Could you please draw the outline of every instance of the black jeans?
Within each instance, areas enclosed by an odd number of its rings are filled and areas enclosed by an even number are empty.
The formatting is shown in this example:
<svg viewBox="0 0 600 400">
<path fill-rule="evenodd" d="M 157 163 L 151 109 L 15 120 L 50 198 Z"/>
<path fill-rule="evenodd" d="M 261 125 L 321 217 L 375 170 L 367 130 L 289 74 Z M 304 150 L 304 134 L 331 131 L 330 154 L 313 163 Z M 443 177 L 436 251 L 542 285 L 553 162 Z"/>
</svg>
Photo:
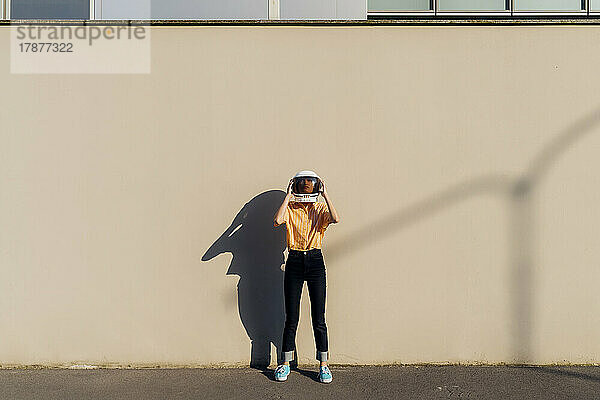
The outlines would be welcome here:
<svg viewBox="0 0 600 400">
<path fill-rule="evenodd" d="M 305 251 L 290 250 L 288 256 L 285 267 L 284 282 L 285 307 L 286 315 L 283 336 L 282 352 L 284 361 L 292 361 L 295 345 L 295 338 L 299 320 L 300 302 L 304 281 L 307 283 L 310 300 L 312 323 L 317 352 L 315 357 L 320 361 L 327 361 L 328 344 L 327 329 L 325 321 L 326 281 L 326 271 L 322 253 L 320 249 L 313 249 Z"/>
</svg>

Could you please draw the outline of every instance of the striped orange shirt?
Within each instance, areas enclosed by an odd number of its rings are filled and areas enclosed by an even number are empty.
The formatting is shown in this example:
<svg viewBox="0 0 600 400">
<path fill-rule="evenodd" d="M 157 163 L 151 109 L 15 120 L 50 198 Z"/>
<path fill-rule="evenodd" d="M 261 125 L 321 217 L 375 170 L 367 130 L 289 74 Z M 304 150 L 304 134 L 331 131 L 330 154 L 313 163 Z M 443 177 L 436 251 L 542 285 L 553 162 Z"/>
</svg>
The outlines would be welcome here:
<svg viewBox="0 0 600 400">
<path fill-rule="evenodd" d="M 304 251 L 317 248 L 320 249 L 325 231 L 331 221 L 330 213 L 326 203 L 318 202 L 310 203 L 294 202 L 290 201 L 284 214 L 284 222 L 286 226 L 287 234 L 287 245 L 289 250 L 300 250 Z"/>
</svg>

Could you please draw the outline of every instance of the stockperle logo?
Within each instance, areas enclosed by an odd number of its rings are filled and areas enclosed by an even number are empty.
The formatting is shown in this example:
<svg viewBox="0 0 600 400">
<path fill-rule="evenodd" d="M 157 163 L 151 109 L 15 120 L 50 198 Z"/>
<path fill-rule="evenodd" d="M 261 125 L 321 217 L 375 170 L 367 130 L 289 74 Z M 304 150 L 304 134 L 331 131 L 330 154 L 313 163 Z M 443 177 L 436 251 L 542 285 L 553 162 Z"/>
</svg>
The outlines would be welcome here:
<svg viewBox="0 0 600 400">
<path fill-rule="evenodd" d="M 119 73 L 146 74 L 151 72 L 151 61 L 150 30 L 149 26 L 115 25 L 96 26 L 46 25 L 24 24 L 11 26 L 11 73 L 18 74 L 55 73 Z"/>
</svg>

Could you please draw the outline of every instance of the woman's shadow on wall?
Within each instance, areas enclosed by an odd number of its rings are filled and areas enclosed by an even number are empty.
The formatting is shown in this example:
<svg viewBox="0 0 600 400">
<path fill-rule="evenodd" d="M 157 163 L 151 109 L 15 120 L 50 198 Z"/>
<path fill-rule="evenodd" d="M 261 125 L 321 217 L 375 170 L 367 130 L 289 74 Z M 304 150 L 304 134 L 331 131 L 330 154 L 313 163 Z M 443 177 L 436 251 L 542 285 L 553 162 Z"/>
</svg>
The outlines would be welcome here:
<svg viewBox="0 0 600 400">
<path fill-rule="evenodd" d="M 285 224 L 274 228 L 273 219 L 286 194 L 279 190 L 271 190 L 258 195 L 245 204 L 235 217 L 231 224 L 203 255 L 202 261 L 208 261 L 225 252 L 231 252 L 233 257 L 226 275 L 239 275 L 240 279 L 237 286 L 238 298 L 238 308 L 241 321 L 251 341 L 251 357 L 250 366 L 256 368 L 267 368 L 271 360 L 271 342 L 276 347 L 279 364 L 280 352 L 285 316 L 283 285 L 284 273 L 281 267 L 284 262 L 284 251 L 286 247 Z"/>
</svg>

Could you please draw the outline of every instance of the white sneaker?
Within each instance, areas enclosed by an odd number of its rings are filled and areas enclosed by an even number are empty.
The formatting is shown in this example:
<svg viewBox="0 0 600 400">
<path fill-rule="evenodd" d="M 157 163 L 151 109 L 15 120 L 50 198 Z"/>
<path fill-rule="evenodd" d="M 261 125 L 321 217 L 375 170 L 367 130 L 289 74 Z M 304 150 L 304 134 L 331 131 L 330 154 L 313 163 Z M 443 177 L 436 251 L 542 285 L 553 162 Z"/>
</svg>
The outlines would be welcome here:
<svg viewBox="0 0 600 400">
<path fill-rule="evenodd" d="M 328 367 L 329 366 L 320 366 L 319 378 L 320 382 L 325 383 L 330 383 L 332 380 L 332 376 L 331 372 Z"/>
<path fill-rule="evenodd" d="M 276 381 L 286 381 L 290 373 L 290 367 L 287 365 L 283 364 L 276 367 L 274 375 Z"/>
</svg>

